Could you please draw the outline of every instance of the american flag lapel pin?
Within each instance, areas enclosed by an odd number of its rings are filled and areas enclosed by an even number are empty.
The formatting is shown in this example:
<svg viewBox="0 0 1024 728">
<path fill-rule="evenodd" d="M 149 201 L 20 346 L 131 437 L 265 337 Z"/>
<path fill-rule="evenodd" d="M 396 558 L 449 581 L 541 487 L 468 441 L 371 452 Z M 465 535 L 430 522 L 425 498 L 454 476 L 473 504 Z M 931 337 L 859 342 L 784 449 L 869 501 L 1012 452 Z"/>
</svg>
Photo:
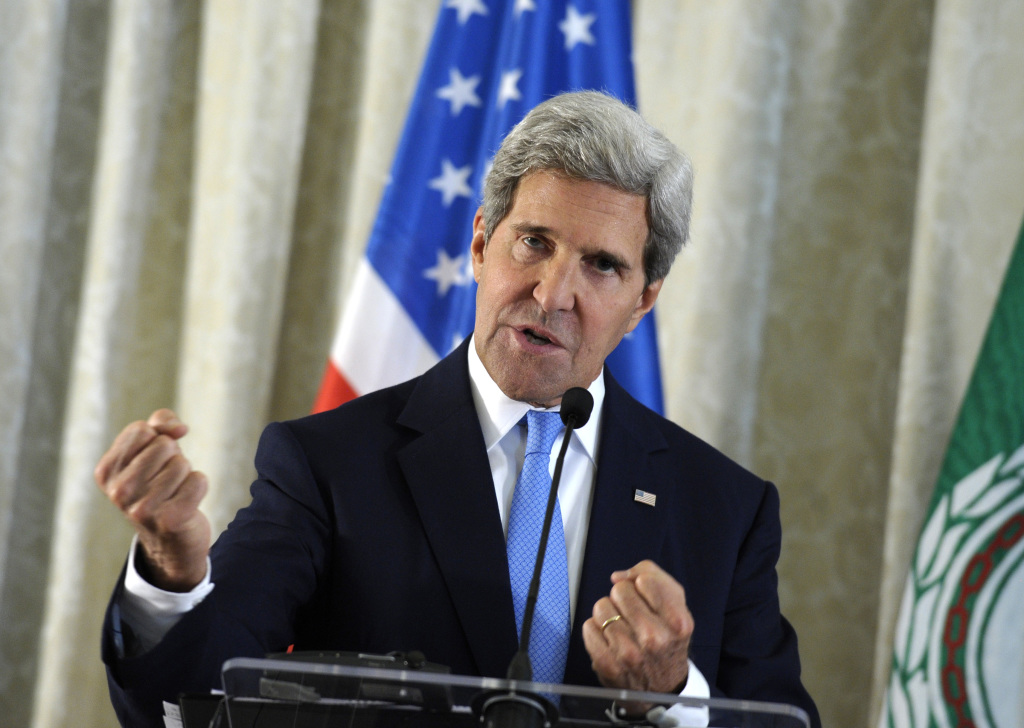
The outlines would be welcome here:
<svg viewBox="0 0 1024 728">
<path fill-rule="evenodd" d="M 636 488 L 634 496 L 634 501 L 654 507 L 656 503 L 656 494 L 637 489 Z"/>
</svg>

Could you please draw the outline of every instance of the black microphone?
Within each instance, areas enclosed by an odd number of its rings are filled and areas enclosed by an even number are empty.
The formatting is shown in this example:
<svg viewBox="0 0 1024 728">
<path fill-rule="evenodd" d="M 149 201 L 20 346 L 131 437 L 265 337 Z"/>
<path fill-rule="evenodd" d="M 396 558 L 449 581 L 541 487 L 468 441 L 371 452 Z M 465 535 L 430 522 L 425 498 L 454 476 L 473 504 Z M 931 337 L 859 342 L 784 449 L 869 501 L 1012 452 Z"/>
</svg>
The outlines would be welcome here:
<svg viewBox="0 0 1024 728">
<path fill-rule="evenodd" d="M 585 388 L 575 387 L 566 391 L 561 400 L 560 417 L 566 429 L 557 458 L 543 522 L 538 552 L 525 606 L 519 647 L 509 666 L 506 677 L 510 680 L 532 681 L 532 667 L 528 653 L 530 634 L 539 590 L 541 573 L 546 551 L 562 469 L 572 431 L 587 424 L 595 402 L 592 396 Z M 541 696 L 521 693 L 517 696 L 507 695 L 490 696 L 482 706 L 480 712 L 485 728 L 511 726 L 533 727 L 543 726 L 545 722 L 553 724 L 557 718 L 557 709 Z"/>
<path fill-rule="evenodd" d="M 566 391 L 561 400 L 560 417 L 564 425 L 572 429 L 583 427 L 589 420 L 594 404 L 593 396 L 585 388 L 575 387 Z"/>
</svg>

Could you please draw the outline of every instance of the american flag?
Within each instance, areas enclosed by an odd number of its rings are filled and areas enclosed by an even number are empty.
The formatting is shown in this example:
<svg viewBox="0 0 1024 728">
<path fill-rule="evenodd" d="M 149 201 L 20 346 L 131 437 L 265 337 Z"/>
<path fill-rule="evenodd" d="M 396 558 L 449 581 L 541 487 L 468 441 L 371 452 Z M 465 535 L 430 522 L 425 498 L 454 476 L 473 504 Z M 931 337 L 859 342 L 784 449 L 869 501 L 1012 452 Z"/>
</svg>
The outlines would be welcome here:
<svg viewBox="0 0 1024 728">
<path fill-rule="evenodd" d="M 469 252 L 473 216 L 481 201 L 483 181 L 490 161 L 505 133 L 539 102 L 565 90 L 601 89 L 635 106 L 635 93 L 631 54 L 630 3 L 626 0 L 444 0 L 368 245 L 343 312 L 314 411 L 328 409 L 364 393 L 409 379 L 433 365 L 473 331 L 475 288 Z M 653 312 L 623 341 L 607 360 L 607 367 L 634 396 L 659 413 L 663 407 Z"/>
<path fill-rule="evenodd" d="M 641 503 L 652 506 L 656 506 L 656 496 L 655 494 L 638 489 L 635 490 L 634 500 Z"/>
</svg>

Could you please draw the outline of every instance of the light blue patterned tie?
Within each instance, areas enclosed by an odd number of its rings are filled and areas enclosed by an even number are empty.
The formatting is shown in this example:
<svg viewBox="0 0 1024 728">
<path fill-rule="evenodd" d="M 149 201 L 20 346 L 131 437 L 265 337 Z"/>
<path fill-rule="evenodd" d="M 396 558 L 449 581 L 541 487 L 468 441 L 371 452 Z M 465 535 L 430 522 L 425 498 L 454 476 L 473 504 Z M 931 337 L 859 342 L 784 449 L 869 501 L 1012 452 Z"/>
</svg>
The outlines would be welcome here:
<svg viewBox="0 0 1024 728">
<path fill-rule="evenodd" d="M 523 467 L 516 484 L 509 516 L 507 550 L 517 629 L 521 637 L 526 600 L 535 565 L 551 482 L 549 471 L 550 451 L 563 425 L 557 412 L 539 412 L 530 410 L 527 414 L 527 445 Z M 537 682 L 562 683 L 570 633 L 568 574 L 564 532 L 559 502 L 556 500 L 541 576 L 540 588 L 532 625 L 528 652 L 533 670 L 533 680 Z"/>
</svg>

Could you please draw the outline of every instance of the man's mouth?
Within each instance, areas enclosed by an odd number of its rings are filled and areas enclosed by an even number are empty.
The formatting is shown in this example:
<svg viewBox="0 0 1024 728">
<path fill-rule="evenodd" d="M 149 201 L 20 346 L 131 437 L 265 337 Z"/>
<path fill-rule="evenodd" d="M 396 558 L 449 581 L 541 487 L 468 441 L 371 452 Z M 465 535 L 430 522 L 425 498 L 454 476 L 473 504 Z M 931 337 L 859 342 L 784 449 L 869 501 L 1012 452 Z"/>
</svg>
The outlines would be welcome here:
<svg viewBox="0 0 1024 728">
<path fill-rule="evenodd" d="M 527 328 L 522 330 L 522 332 L 531 344 L 540 345 L 546 345 L 552 343 L 551 340 L 537 333 L 533 329 Z"/>
</svg>

